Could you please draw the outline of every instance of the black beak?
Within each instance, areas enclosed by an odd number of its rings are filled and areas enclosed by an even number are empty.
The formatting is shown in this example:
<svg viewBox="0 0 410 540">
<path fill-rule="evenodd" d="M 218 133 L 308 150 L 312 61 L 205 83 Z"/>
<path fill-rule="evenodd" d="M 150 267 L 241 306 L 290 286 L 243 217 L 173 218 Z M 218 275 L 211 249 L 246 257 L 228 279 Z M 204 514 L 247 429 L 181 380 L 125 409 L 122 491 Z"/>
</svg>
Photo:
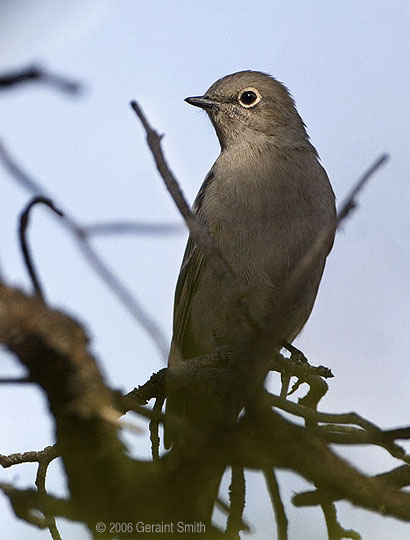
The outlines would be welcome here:
<svg viewBox="0 0 410 540">
<path fill-rule="evenodd" d="M 195 97 L 187 97 L 185 100 L 188 104 L 205 109 L 213 108 L 216 104 L 216 102 L 204 96 L 197 96 Z"/>
</svg>

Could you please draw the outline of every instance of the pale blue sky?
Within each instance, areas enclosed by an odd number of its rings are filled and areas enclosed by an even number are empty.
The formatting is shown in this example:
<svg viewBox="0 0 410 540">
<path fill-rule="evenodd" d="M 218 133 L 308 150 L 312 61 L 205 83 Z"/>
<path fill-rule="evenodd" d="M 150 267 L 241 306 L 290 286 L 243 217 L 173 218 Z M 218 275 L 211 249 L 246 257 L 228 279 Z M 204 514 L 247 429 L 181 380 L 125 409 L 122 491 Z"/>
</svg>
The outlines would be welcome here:
<svg viewBox="0 0 410 540">
<path fill-rule="evenodd" d="M 289 86 L 340 201 L 361 172 L 382 152 L 388 151 L 392 158 L 360 196 L 360 207 L 338 235 L 311 319 L 297 342 L 314 364 L 327 364 L 336 375 L 321 408 L 333 412 L 357 411 L 386 428 L 409 423 L 409 331 L 410 325 L 409 158 L 410 138 L 409 101 L 410 30 L 409 2 L 397 0 L 213 1 L 182 0 L 143 1 L 3 1 L 0 5 L 0 43 L 2 70 L 39 60 L 52 69 L 83 81 L 87 89 L 81 98 L 71 99 L 43 87 L 24 87 L 0 95 L 0 137 L 19 160 L 74 217 L 85 223 L 113 219 L 125 219 L 179 222 L 179 217 L 153 165 L 141 129 L 127 103 L 137 98 L 155 127 L 164 134 L 165 152 L 190 201 L 219 152 L 217 139 L 205 114 L 183 103 L 184 97 L 203 93 L 217 78 L 240 69 L 258 69 L 268 72 Z M 128 390 L 144 381 L 164 364 L 152 342 L 87 266 L 66 233 L 46 210 L 37 209 L 29 232 L 37 263 L 49 302 L 79 317 L 88 327 L 93 349 L 110 384 Z M 183 234 L 170 238 L 119 237 L 100 238 L 95 243 L 106 261 L 123 279 L 170 338 L 173 293 L 186 238 Z M 54 440 L 43 396 L 33 388 L 0 387 L 2 453 L 40 449 Z M 29 287 L 16 241 L 16 216 L 29 198 L 1 169 L 1 269 L 12 283 Z M 297 540 L 325 539 L 324 522 L 315 509 L 293 509 L 288 497 L 307 486 L 295 476 L 283 473 L 280 477 L 290 521 L 290 538 Z M 404 524 L 339 504 L 341 524 L 359 530 L 366 540 L 401 540 L 405 535 Z M 262 479 L 253 473 L 249 481 L 246 516 L 255 526 L 255 539 L 272 537 L 272 514 Z M 398 465 L 377 448 L 337 449 L 369 474 L 384 471 Z M 4 497 L 0 497 L 1 537 L 46 539 L 48 534 L 16 521 Z M 1 472 L 0 478 L 26 487 L 34 480 L 34 467 L 26 465 Z M 147 455 L 148 437 L 125 436 L 136 455 Z M 20 373 L 14 360 L 1 352 L 0 377 Z M 65 540 L 88 538 L 83 529 L 64 523 L 61 528 Z M 53 492 L 62 493 L 63 488 L 57 465 L 52 466 L 48 485 Z"/>
</svg>

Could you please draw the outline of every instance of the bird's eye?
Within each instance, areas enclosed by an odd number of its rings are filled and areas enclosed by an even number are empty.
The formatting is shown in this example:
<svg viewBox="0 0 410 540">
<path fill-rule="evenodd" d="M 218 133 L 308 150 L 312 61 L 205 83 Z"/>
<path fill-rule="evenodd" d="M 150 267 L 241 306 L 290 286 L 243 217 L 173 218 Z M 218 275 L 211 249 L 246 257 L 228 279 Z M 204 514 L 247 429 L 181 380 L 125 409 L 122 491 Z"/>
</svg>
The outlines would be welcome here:
<svg viewBox="0 0 410 540">
<path fill-rule="evenodd" d="M 261 100 L 261 96 L 259 92 L 254 88 L 247 88 L 243 90 L 242 90 L 239 95 L 239 102 L 243 107 L 248 108 L 254 107 Z"/>
</svg>

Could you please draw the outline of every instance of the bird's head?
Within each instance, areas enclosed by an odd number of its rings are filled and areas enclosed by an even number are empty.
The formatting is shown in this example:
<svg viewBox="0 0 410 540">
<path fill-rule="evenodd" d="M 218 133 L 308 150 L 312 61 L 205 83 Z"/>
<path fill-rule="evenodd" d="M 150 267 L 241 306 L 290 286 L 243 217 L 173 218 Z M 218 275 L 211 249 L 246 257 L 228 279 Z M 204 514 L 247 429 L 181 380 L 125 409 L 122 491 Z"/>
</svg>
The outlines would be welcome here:
<svg viewBox="0 0 410 540">
<path fill-rule="evenodd" d="M 284 85 L 265 73 L 254 71 L 243 71 L 225 76 L 214 83 L 203 96 L 189 97 L 184 100 L 188 103 L 204 109 L 208 114 L 216 130 L 222 149 L 243 142 L 259 141 L 264 138 L 276 144 L 288 145 L 292 141 L 307 141 L 307 136 L 303 122 L 296 109 L 293 99 Z"/>
</svg>

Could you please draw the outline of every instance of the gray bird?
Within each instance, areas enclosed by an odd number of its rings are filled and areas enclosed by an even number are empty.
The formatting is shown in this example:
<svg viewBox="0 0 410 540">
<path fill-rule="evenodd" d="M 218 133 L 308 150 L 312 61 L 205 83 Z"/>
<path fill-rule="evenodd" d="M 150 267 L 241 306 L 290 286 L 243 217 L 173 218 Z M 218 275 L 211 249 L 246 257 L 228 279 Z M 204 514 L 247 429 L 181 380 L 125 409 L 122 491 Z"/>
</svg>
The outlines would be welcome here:
<svg viewBox="0 0 410 540">
<path fill-rule="evenodd" d="M 269 75 L 254 71 L 243 71 L 226 76 L 215 82 L 203 96 L 186 98 L 187 102 L 206 111 L 214 127 L 221 146 L 221 152 L 205 179 L 193 205 L 193 210 L 236 275 L 241 286 L 248 291 L 247 300 L 251 316 L 262 322 L 275 306 L 290 274 L 324 228 L 336 229 L 335 198 L 328 177 L 308 136 L 304 124 L 286 87 Z M 187 245 L 175 293 L 173 338 L 169 358 L 169 369 L 178 369 L 186 359 L 215 352 L 219 345 L 230 347 L 229 312 L 223 283 L 216 280 L 202 252 L 190 237 Z M 328 253 L 331 247 L 332 240 L 324 249 L 306 284 L 281 315 L 274 333 L 277 338 L 271 346 L 273 351 L 281 341 L 292 342 L 304 326 L 312 310 Z M 168 398 L 165 429 L 165 444 L 168 448 L 178 437 L 177 428 L 172 421 L 172 416 L 185 415 L 193 421 L 201 415 L 191 411 L 201 408 L 200 397 L 178 392 Z"/>
</svg>

